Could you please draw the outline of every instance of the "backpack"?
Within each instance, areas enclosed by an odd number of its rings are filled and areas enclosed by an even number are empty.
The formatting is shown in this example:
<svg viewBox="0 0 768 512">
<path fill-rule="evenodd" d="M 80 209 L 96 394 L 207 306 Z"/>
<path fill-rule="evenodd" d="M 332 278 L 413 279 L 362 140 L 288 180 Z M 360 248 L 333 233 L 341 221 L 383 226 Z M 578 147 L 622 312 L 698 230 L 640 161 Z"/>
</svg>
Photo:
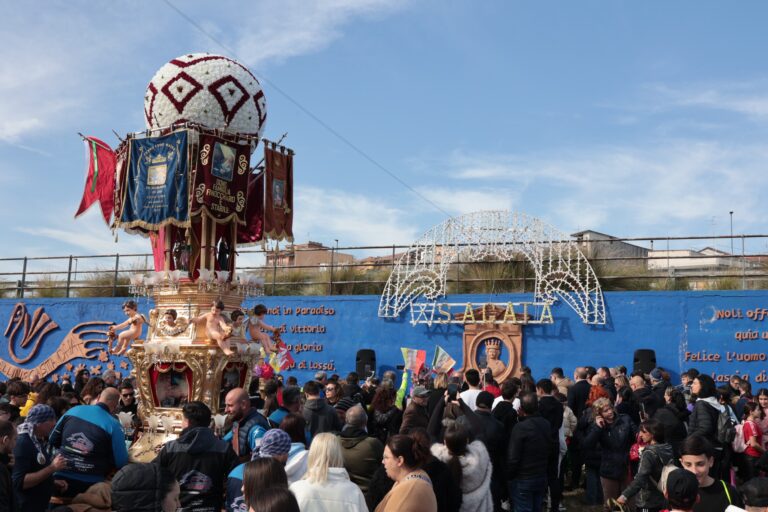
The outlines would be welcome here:
<svg viewBox="0 0 768 512">
<path fill-rule="evenodd" d="M 744 426 L 747 422 L 740 424 L 735 425 L 736 435 L 732 443 L 733 452 L 737 453 L 744 453 L 747 447 L 747 443 L 744 434 L 743 430 Z M 754 426 L 753 429 L 754 432 Z"/>
<path fill-rule="evenodd" d="M 655 484 L 657 489 L 664 495 L 665 495 L 667 488 L 667 480 L 670 473 L 675 470 L 679 469 L 674 463 L 674 457 L 672 457 L 668 460 L 666 464 L 662 461 L 660 454 L 655 453 L 662 465 L 659 479 L 656 482 L 652 477 L 651 480 Z"/>
<path fill-rule="evenodd" d="M 729 412 L 729 408 L 726 406 L 724 411 L 718 413 L 717 419 L 716 438 L 719 443 L 724 445 L 733 443 L 737 433 L 737 424 L 732 419 Z"/>
</svg>

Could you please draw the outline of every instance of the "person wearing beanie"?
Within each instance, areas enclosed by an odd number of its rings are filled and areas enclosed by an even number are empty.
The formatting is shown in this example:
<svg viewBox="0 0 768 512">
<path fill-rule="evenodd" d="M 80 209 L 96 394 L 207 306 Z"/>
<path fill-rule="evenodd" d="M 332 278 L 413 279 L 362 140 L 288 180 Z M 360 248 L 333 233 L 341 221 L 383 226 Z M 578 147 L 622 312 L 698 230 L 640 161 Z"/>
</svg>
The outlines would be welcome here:
<svg viewBox="0 0 768 512">
<path fill-rule="evenodd" d="M 291 447 L 291 439 L 288 433 L 280 429 L 271 429 L 265 433 L 252 455 L 252 460 L 259 458 L 272 458 L 278 461 L 283 467 L 286 464 Z M 225 510 L 228 512 L 239 512 L 244 504 L 242 488 L 246 463 L 243 463 L 234 468 L 228 475 L 226 490 L 226 503 Z"/>
<path fill-rule="evenodd" d="M 14 463 L 12 479 L 20 512 L 34 512 L 46 510 L 55 487 L 59 491 L 65 491 L 68 485 L 62 480 L 54 480 L 54 473 L 65 468 L 67 463 L 63 455 L 52 456 L 48 443 L 48 439 L 56 423 L 56 416 L 54 411 L 49 405 L 39 404 L 34 406 L 28 411 L 25 422 L 18 427 L 18 435 L 16 445 L 14 449 Z"/>
<path fill-rule="evenodd" d="M 134 463 L 126 466 L 119 470 L 112 479 L 111 502 L 113 512 L 176 512 L 180 507 L 179 495 L 180 491 L 180 486 L 170 470 L 153 463 Z"/>
</svg>

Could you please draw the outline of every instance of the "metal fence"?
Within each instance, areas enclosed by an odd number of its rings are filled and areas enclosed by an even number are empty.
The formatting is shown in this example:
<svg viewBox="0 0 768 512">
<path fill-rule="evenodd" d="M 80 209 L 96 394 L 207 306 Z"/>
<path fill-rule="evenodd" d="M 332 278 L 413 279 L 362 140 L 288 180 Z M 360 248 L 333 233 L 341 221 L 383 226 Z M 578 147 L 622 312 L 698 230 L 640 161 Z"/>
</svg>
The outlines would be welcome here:
<svg viewBox="0 0 768 512">
<path fill-rule="evenodd" d="M 749 289 L 768 288 L 768 234 L 743 234 L 745 235 L 632 237 L 576 241 L 595 269 L 605 290 L 670 289 Z M 265 281 L 265 295 L 379 294 L 383 288 L 392 269 L 410 246 L 396 245 L 313 247 L 285 247 L 278 251 L 261 249 L 241 250 L 238 254 L 237 272 L 261 275 Z M 127 296 L 130 274 L 154 272 L 152 255 L 147 253 L 0 258 L 0 297 L 62 297 Z M 534 274 L 523 257 L 509 261 L 465 261 L 461 257 L 451 265 L 447 281 L 448 293 L 477 292 L 524 292 L 533 290 Z M 709 253 L 694 252 L 678 254 L 674 251 L 700 251 L 693 246 L 715 248 Z M 301 263 L 302 255 L 316 253 L 312 263 Z M 280 262 L 278 257 L 292 259 L 293 263 Z"/>
</svg>

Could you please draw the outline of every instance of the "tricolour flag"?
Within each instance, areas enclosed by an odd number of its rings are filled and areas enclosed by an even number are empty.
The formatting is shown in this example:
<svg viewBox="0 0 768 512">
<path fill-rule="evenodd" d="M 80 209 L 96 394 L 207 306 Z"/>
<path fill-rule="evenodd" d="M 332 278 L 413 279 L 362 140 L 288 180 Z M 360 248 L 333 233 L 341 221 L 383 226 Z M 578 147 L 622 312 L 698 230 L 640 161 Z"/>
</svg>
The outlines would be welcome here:
<svg viewBox="0 0 768 512">
<path fill-rule="evenodd" d="M 108 225 L 114 206 L 114 191 L 116 164 L 116 154 L 106 143 L 94 137 L 84 137 L 88 159 L 88 166 L 84 193 L 75 218 L 85 212 L 94 202 L 99 201 L 103 217 Z"/>
<path fill-rule="evenodd" d="M 443 348 L 438 345 L 436 345 L 434 356 L 432 362 L 432 370 L 435 372 L 440 372 L 449 373 L 454 366 L 455 366 L 456 362 Z"/>
<path fill-rule="evenodd" d="M 283 370 L 287 369 L 294 364 L 294 360 L 290 352 L 284 342 L 278 340 L 276 347 L 279 352 L 271 354 L 269 365 L 278 373 Z"/>
<path fill-rule="evenodd" d="M 418 375 L 426 361 L 426 350 L 421 350 L 406 348 L 400 348 L 403 356 L 405 369 L 410 370 L 413 374 Z"/>
</svg>

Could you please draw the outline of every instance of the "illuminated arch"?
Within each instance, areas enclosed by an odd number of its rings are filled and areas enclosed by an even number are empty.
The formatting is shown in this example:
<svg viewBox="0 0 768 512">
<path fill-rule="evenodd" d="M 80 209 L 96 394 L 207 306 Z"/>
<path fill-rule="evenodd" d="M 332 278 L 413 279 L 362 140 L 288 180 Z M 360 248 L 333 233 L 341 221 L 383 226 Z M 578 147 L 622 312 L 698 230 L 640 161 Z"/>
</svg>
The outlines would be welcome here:
<svg viewBox="0 0 768 512">
<path fill-rule="evenodd" d="M 554 302 L 561 299 L 577 313 L 585 324 L 606 324 L 605 307 L 601 288 L 593 269 L 576 244 L 564 234 L 538 219 L 521 213 L 506 211 L 480 211 L 449 219 L 429 230 L 400 258 L 388 280 L 380 300 L 378 316 L 394 318 L 420 297 L 432 302 L 445 294 L 447 274 L 451 265 L 461 257 L 461 261 L 485 261 L 490 258 L 507 262 L 519 254 L 527 258 L 535 273 L 534 300 Z"/>
</svg>

